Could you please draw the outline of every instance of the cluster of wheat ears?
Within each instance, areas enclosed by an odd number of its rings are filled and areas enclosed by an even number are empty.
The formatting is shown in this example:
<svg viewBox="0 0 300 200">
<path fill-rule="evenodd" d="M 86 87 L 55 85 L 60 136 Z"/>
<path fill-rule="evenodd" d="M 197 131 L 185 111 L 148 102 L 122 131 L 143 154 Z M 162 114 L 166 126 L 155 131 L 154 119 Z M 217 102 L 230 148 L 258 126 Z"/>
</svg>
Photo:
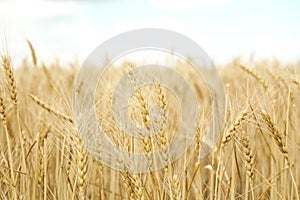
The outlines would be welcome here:
<svg viewBox="0 0 300 200">
<path fill-rule="evenodd" d="M 86 150 L 75 128 L 72 110 L 73 83 L 79 68 L 77 64 L 62 66 L 57 62 L 48 66 L 37 62 L 34 50 L 29 42 L 33 59 L 25 59 L 21 67 L 14 67 L 8 54 L 1 54 L 0 89 L 0 199 L 7 199 L 295 199 L 299 200 L 300 182 L 300 104 L 300 64 L 283 65 L 279 62 L 271 61 L 249 62 L 248 66 L 242 65 L 238 59 L 227 65 L 219 68 L 224 84 L 226 99 L 226 108 L 225 123 L 216 146 L 205 158 L 197 159 L 202 145 L 201 134 L 207 125 L 207 113 L 202 114 L 194 143 L 180 159 L 159 170 L 147 173 L 134 173 L 112 169 L 94 158 Z M 165 146 L 172 136 L 161 130 L 155 139 L 147 137 L 141 140 L 141 151 L 150 152 Z M 140 113 L 137 117 L 146 127 L 149 125 L 148 110 L 145 91 L 138 90 L 134 102 Z M 112 140 L 127 150 L 132 151 L 130 140 L 121 132 L 115 133 L 113 128 L 106 126 Z M 155 89 L 159 104 L 164 112 L 169 109 L 166 91 L 156 84 Z M 98 121 L 110 121 L 109 116 L 102 114 Z M 203 95 L 198 87 L 200 97 Z M 101 115 L 101 106 L 98 111 Z"/>
</svg>

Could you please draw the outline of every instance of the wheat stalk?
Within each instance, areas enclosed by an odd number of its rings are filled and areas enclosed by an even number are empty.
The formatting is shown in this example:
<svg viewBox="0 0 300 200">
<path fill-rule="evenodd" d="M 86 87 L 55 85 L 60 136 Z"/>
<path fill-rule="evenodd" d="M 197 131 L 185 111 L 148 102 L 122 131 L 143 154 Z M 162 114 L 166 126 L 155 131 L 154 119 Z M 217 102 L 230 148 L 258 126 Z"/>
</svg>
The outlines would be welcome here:
<svg viewBox="0 0 300 200">
<path fill-rule="evenodd" d="M 50 113 L 51 113 L 60 118 L 68 122 L 73 123 L 73 119 L 71 117 L 64 114 L 58 111 L 54 108 L 48 104 L 44 102 L 37 97 L 32 95 L 29 95 L 34 102 L 35 102 L 44 109 Z"/>
<path fill-rule="evenodd" d="M 276 143 L 279 148 L 279 149 L 284 156 L 284 157 L 288 164 L 289 167 L 290 165 L 290 163 L 288 154 L 288 150 L 282 135 L 279 130 L 275 125 L 275 124 L 268 113 L 266 111 L 262 110 L 261 109 L 261 114 L 268 127 L 268 130 L 272 133 L 272 137 L 273 137 Z"/>
<path fill-rule="evenodd" d="M 144 188 L 143 184 L 140 178 L 137 174 L 132 174 L 132 181 L 134 185 L 135 199 L 139 200 L 143 200 L 145 199 Z"/>
<path fill-rule="evenodd" d="M 158 104 L 161 108 L 163 112 L 163 117 L 160 129 L 159 130 L 157 135 L 158 135 L 157 143 L 158 143 L 160 149 L 162 149 L 162 153 L 163 159 L 166 165 L 169 161 L 169 158 L 168 151 L 166 147 L 168 141 L 167 140 L 166 132 L 165 128 L 167 121 L 167 104 L 165 95 L 160 85 L 161 84 L 156 84 L 155 88 L 156 88 L 157 93 L 158 97 Z M 167 170 L 166 167 L 165 170 Z"/>
<path fill-rule="evenodd" d="M 17 96 L 16 86 L 16 82 L 13 70 L 11 64 L 10 59 L 8 57 L 4 56 L 2 56 L 2 65 L 4 68 L 5 73 L 8 81 L 8 86 L 10 94 L 11 100 L 12 100 L 15 107 L 17 108 L 18 101 Z"/>
<path fill-rule="evenodd" d="M 294 77 L 295 78 L 291 78 L 292 82 L 297 85 L 297 86 L 300 90 L 300 82 Z"/>
<path fill-rule="evenodd" d="M 288 150 L 284 138 L 283 140 L 283 135 L 281 134 L 279 130 L 275 125 L 270 116 L 266 111 L 262 110 L 261 109 L 261 113 L 264 120 L 267 124 L 269 131 L 271 132 L 274 139 L 282 154 L 283 154 L 289 168 L 290 175 L 292 179 L 293 185 L 296 192 L 296 196 L 298 200 L 299 200 L 298 187 L 291 170 L 291 164 L 289 158 Z"/>
<path fill-rule="evenodd" d="M 268 89 L 268 86 L 264 79 L 258 75 L 255 71 L 250 69 L 247 67 L 243 65 L 239 65 L 239 67 L 253 77 L 259 82 L 261 83 L 265 91 L 266 90 Z"/>
<path fill-rule="evenodd" d="M 30 49 L 31 53 L 32 59 L 34 66 L 37 66 L 37 59 L 35 51 L 33 46 L 31 42 L 29 41 L 31 40 L 26 39 L 26 41 Z"/>
<path fill-rule="evenodd" d="M 244 132 L 246 131 L 241 131 L 241 143 L 243 147 L 244 158 L 245 160 L 247 172 L 248 177 L 253 181 L 254 176 L 253 172 L 254 164 L 254 157 L 252 151 L 250 147 L 249 136 Z"/>
<path fill-rule="evenodd" d="M 87 185 L 86 179 L 87 167 L 88 169 L 87 162 L 87 155 L 85 151 L 85 148 L 81 139 L 77 134 L 76 131 L 73 136 L 74 136 L 74 138 L 76 149 L 76 155 L 77 173 L 77 184 L 79 192 L 79 199 L 83 200 L 86 199 L 86 183 Z"/>
<path fill-rule="evenodd" d="M 252 151 L 250 147 L 249 137 L 246 133 L 245 131 L 241 131 L 241 143 L 243 147 L 244 158 L 245 160 L 245 164 L 247 172 L 247 177 L 248 175 L 252 194 L 252 199 L 254 199 L 253 185 L 254 175 L 253 171 L 254 167 L 254 157 Z M 248 185 L 246 183 L 246 190 L 248 189 Z"/>
<path fill-rule="evenodd" d="M 248 108 L 244 110 L 243 110 L 236 119 L 233 124 L 232 123 L 227 131 L 226 130 L 222 142 L 221 147 L 225 147 L 228 143 L 234 136 L 234 135 L 242 124 L 246 121 L 250 113 L 248 109 Z"/>
<path fill-rule="evenodd" d="M 180 181 L 179 177 L 175 174 L 172 178 L 170 178 L 171 191 L 171 199 L 176 200 L 182 199 L 181 198 L 181 194 Z"/>
<path fill-rule="evenodd" d="M 11 141 L 9 135 L 8 127 L 7 126 L 6 111 L 6 107 L 4 101 L 2 97 L 2 92 L 0 87 L 0 118 L 5 130 L 6 141 L 7 145 L 8 153 L 8 162 L 10 173 L 11 179 L 14 183 L 15 181 L 15 177 L 13 171 L 13 161 Z"/>
<path fill-rule="evenodd" d="M 132 178 L 130 173 L 128 172 L 122 172 L 121 175 L 122 173 L 123 180 L 125 185 L 127 189 L 127 191 L 128 199 L 133 200 L 135 199 L 134 186 L 134 184 L 132 182 Z"/>
<path fill-rule="evenodd" d="M 4 99 L 2 97 L 2 92 L 0 87 L 0 118 L 2 122 L 4 125 L 5 126 L 7 125 L 6 116 L 6 107 L 4 101 Z"/>
</svg>

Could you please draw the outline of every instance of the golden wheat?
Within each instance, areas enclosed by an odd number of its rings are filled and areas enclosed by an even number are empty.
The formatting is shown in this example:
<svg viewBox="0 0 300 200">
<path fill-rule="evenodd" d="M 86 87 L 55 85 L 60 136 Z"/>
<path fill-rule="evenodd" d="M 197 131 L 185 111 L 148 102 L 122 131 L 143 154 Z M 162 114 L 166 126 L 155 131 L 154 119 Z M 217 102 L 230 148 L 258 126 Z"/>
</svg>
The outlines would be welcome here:
<svg viewBox="0 0 300 200">
<path fill-rule="evenodd" d="M 143 87 L 135 91 L 133 100 L 129 103 L 134 107 L 132 117 L 150 133 L 152 121 L 151 114 L 151 104 L 158 105 L 161 112 L 161 120 L 159 130 L 154 137 L 141 132 L 142 140 L 136 139 L 117 127 L 112 112 L 107 112 L 108 103 L 99 108 L 99 124 L 114 144 L 130 153 L 149 153 L 147 160 L 149 167 L 155 166 L 150 153 L 157 151 L 162 151 L 162 158 L 168 165 L 162 169 L 143 174 L 112 169 L 94 158 L 87 152 L 82 140 L 78 134 L 73 119 L 70 115 L 73 91 L 81 94 L 83 82 L 74 90 L 72 83 L 78 69 L 60 67 L 56 64 L 50 66 L 37 62 L 36 53 L 29 41 L 34 67 L 26 62 L 14 70 L 8 56 L 2 56 L 2 71 L 0 71 L 0 154 L 0 199 L 7 199 L 204 199 L 299 199 L 300 181 L 299 149 L 300 139 L 299 130 L 300 112 L 299 108 L 300 102 L 299 85 L 300 67 L 296 63 L 290 71 L 289 66 L 273 69 L 271 65 L 248 63 L 255 66 L 255 71 L 244 66 L 240 66 L 242 70 L 236 71 L 236 65 L 232 64 L 219 68 L 224 82 L 228 84 L 226 95 L 228 106 L 223 133 L 215 147 L 204 158 L 198 159 L 202 148 L 206 148 L 202 138 L 210 119 L 203 114 L 197 125 L 195 140 L 182 157 L 170 164 L 171 157 L 168 150 L 168 144 L 172 141 L 173 133 L 179 126 L 175 120 L 171 118 L 179 105 L 172 104 L 171 94 L 160 84 L 156 84 L 151 88 Z M 252 91 L 247 82 L 249 74 L 257 81 L 251 82 L 253 88 L 262 86 L 267 91 L 262 95 Z M 206 98 L 206 94 L 198 84 L 194 91 L 198 93 L 199 98 Z M 193 75 L 185 77 L 194 84 L 199 81 Z M 123 64 L 132 69 L 134 64 L 128 62 Z M 234 75 L 241 72 L 243 76 Z M 112 89 L 101 86 L 108 91 Z M 36 80 L 28 78 L 33 76 Z M 186 66 L 183 66 L 183 74 Z"/>
</svg>

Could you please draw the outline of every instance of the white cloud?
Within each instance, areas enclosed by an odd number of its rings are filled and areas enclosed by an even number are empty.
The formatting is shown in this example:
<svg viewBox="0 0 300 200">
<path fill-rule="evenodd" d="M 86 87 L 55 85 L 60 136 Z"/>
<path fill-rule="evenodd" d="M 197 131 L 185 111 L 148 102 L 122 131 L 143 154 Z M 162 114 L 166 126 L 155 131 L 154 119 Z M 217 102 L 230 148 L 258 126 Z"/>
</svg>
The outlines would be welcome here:
<svg viewBox="0 0 300 200">
<path fill-rule="evenodd" d="M 167 10 L 179 10 L 192 8 L 201 6 L 206 5 L 224 5 L 229 4 L 234 0 L 152 0 L 150 1 L 154 4 L 153 5 L 160 9 Z"/>
</svg>

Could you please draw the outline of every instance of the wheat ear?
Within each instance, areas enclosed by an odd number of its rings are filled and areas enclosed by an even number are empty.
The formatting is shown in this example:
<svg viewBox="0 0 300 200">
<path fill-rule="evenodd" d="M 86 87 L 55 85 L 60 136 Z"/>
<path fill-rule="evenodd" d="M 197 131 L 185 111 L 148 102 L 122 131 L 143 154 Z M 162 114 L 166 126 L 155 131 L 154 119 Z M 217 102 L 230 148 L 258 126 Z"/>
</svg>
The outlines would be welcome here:
<svg viewBox="0 0 300 200">
<path fill-rule="evenodd" d="M 288 164 L 289 167 L 290 165 L 290 163 L 288 154 L 288 150 L 282 135 L 279 130 L 275 125 L 275 124 L 268 113 L 266 111 L 262 110 L 261 112 L 262 116 L 268 127 L 268 129 L 271 133 L 279 149 L 282 153 L 284 156 L 284 157 Z"/>
<path fill-rule="evenodd" d="M 142 109 L 141 113 L 143 122 L 148 131 L 150 131 L 150 125 L 151 125 L 150 121 L 149 112 L 149 108 L 147 102 L 146 102 L 140 89 L 138 89 L 137 94 L 138 95 L 137 98 L 139 102 Z M 146 137 L 143 133 L 139 133 L 142 135 L 142 141 L 144 150 L 146 153 L 146 155 L 148 167 L 151 167 L 153 163 L 153 160 L 150 154 L 149 154 L 152 150 L 153 149 L 152 142 L 152 138 L 150 137 Z"/>
<path fill-rule="evenodd" d="M 141 179 L 137 174 L 133 174 L 129 172 L 126 171 L 121 173 L 122 175 L 123 180 L 127 190 L 128 199 L 133 200 L 137 200 L 135 199 L 141 200 L 145 199 L 145 192 L 143 184 Z"/>
<path fill-rule="evenodd" d="M 2 56 L 2 65 L 4 68 L 5 72 L 8 82 L 8 86 L 10 94 L 10 97 L 13 102 L 14 105 L 17 109 L 17 102 L 18 104 L 17 95 L 16 86 L 16 82 L 10 60 L 8 57 L 4 56 Z"/>
<path fill-rule="evenodd" d="M 4 101 L 2 97 L 2 92 L 0 87 L 0 119 L 4 127 L 5 131 L 7 145 L 8 153 L 8 161 L 10 172 L 11 179 L 14 183 L 15 179 L 13 172 L 13 164 L 11 148 L 11 141 L 10 143 L 9 133 L 7 125 L 6 112 L 6 107 Z"/>
<path fill-rule="evenodd" d="M 181 198 L 181 190 L 179 178 L 177 175 L 173 175 L 173 176 L 174 177 L 170 178 L 171 192 L 171 199 L 176 200 L 182 199 Z"/>
<path fill-rule="evenodd" d="M 158 97 L 158 104 L 161 108 L 163 112 L 163 118 L 162 122 L 161 127 L 158 132 L 158 138 L 157 142 L 159 146 L 162 150 L 162 154 L 164 162 L 167 163 L 169 158 L 169 157 L 166 146 L 167 144 L 167 140 L 165 128 L 167 121 L 167 108 L 166 106 L 167 104 L 165 95 L 160 85 L 161 84 L 157 84 L 155 88 L 156 88 L 157 93 Z"/>
<path fill-rule="evenodd" d="M 247 67 L 243 65 L 239 65 L 242 70 L 243 70 L 253 77 L 259 82 L 261 83 L 265 91 L 266 90 L 268 89 L 268 86 L 264 79 L 258 75 L 255 71 L 250 69 Z"/>
<path fill-rule="evenodd" d="M 289 158 L 288 151 L 285 141 L 283 138 L 283 135 L 275 125 L 270 116 L 266 111 L 262 110 L 261 109 L 261 113 L 264 120 L 267 124 L 269 131 L 271 132 L 274 139 L 279 149 L 282 153 L 288 165 L 289 169 L 290 177 L 291 175 L 293 185 L 296 192 L 296 196 L 298 200 L 299 198 L 300 200 L 298 192 L 298 187 L 294 177 L 291 170 L 291 166 Z"/>
<path fill-rule="evenodd" d="M 291 81 L 295 84 L 296 84 L 299 89 L 300 89 L 300 83 L 296 78 L 292 78 Z"/>
<path fill-rule="evenodd" d="M 245 162 L 247 171 L 247 175 L 250 179 L 252 182 L 254 177 L 253 171 L 254 167 L 254 157 L 252 151 L 250 147 L 249 136 L 244 132 L 246 131 L 241 131 L 241 143 L 243 147 L 243 150 Z"/>
<path fill-rule="evenodd" d="M 84 200 L 85 199 L 86 191 L 86 184 L 87 162 L 87 155 L 85 151 L 85 148 L 81 139 L 77 134 L 77 132 L 75 132 L 74 135 L 75 146 L 77 147 L 76 150 L 76 154 L 77 172 L 77 184 L 79 192 L 79 198 L 80 200 Z"/>
<path fill-rule="evenodd" d="M 44 102 L 37 97 L 32 95 L 29 95 L 34 102 L 35 102 L 44 109 L 50 113 L 51 113 L 60 118 L 71 123 L 73 123 L 73 119 L 71 117 L 64 114 L 58 111 L 52 107 L 48 104 Z"/>
<path fill-rule="evenodd" d="M 231 140 L 238 129 L 243 123 L 244 122 L 246 121 L 249 114 L 249 110 L 247 109 L 244 110 L 244 111 L 240 113 L 240 114 L 236 119 L 232 125 L 231 123 L 231 125 L 227 131 L 226 131 L 222 141 L 221 147 L 225 147 L 228 143 Z"/>
<path fill-rule="evenodd" d="M 30 49 L 31 53 L 32 59 L 34 66 L 37 66 L 37 59 L 36 55 L 35 50 L 31 42 L 29 41 L 31 40 L 26 39 L 26 41 Z"/>
</svg>

